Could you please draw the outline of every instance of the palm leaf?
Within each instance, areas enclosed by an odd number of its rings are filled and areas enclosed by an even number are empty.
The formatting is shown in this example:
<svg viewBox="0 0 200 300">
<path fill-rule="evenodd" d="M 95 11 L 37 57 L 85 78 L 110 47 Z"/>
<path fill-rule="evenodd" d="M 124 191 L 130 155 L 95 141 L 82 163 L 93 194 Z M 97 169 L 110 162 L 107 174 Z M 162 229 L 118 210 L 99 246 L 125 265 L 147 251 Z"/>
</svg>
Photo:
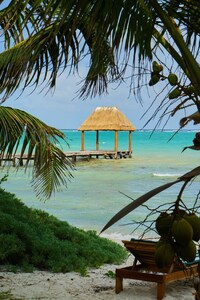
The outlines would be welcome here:
<svg viewBox="0 0 200 300">
<path fill-rule="evenodd" d="M 165 36 L 166 30 L 171 28 L 173 33 L 175 27 L 171 25 L 167 27 L 163 20 L 164 16 L 170 15 L 182 23 L 185 40 L 195 41 L 198 34 L 196 23 L 199 13 L 193 14 L 199 6 L 196 1 L 170 1 L 140 0 L 136 1 L 128 0 L 124 1 L 120 0 L 116 1 L 112 0 L 102 1 L 95 0 L 91 1 L 83 0 L 72 1 L 60 0 L 39 0 L 35 1 L 27 0 L 14 0 L 0 12 L 0 25 L 4 34 L 5 43 L 10 51 L 0 55 L 0 91 L 6 97 L 13 93 L 18 88 L 20 83 L 25 82 L 24 88 L 33 84 L 37 86 L 40 81 L 47 81 L 50 88 L 55 86 L 59 71 L 67 68 L 69 72 L 77 68 L 81 59 L 86 55 L 91 59 L 85 80 L 79 96 L 93 96 L 107 91 L 107 86 L 110 81 L 119 79 L 119 74 L 123 75 L 128 65 L 136 66 L 139 76 L 143 76 L 142 68 L 144 67 L 144 62 L 151 60 L 155 44 L 157 45 L 156 49 L 160 48 L 161 35 Z M 194 54 L 198 47 L 198 43 L 191 45 L 190 49 Z M 159 39 L 154 35 L 155 29 L 160 31 Z M 167 39 L 173 48 L 174 37 Z M 198 75 L 199 69 L 194 62 L 191 69 L 197 70 Z M 191 39 L 191 29 L 194 25 L 193 39 Z M 121 64 L 120 69 L 115 66 Z M 187 42 L 188 48 L 191 43 Z"/>
<path fill-rule="evenodd" d="M 93 28 L 92 38 L 85 29 L 85 25 L 82 19 L 77 25 L 76 29 L 79 33 L 71 30 L 72 25 L 68 19 L 63 22 L 58 22 L 39 30 L 33 35 L 5 51 L 0 54 L 0 93 L 3 94 L 2 101 L 3 101 L 17 90 L 20 84 L 22 84 L 23 90 L 31 85 L 35 88 L 45 80 L 50 88 L 55 87 L 57 78 L 61 72 L 67 68 L 69 73 L 74 71 L 80 60 L 80 53 L 84 55 L 85 46 L 80 40 L 84 38 L 88 48 L 91 54 L 97 45 L 93 42 L 96 32 Z M 108 77 L 112 78 L 116 77 L 118 73 L 115 65 L 113 56 L 110 50 L 110 47 L 105 40 L 99 49 L 97 56 L 92 56 L 91 64 L 84 84 L 80 94 L 87 94 L 89 89 L 94 96 L 98 93 L 102 93 L 107 85 Z M 84 45 L 80 48 L 81 44 Z"/>
<path fill-rule="evenodd" d="M 33 158 L 32 184 L 38 197 L 46 199 L 50 197 L 54 192 L 59 190 L 63 186 L 67 187 L 68 182 L 72 176 L 73 166 L 70 161 L 66 156 L 55 144 L 62 140 L 66 142 L 64 134 L 58 130 L 47 125 L 33 116 L 21 110 L 0 106 L 0 138 L 1 142 L 0 151 L 0 157 L 13 158 L 17 153 L 21 159 L 25 153 L 27 155 L 25 171 Z"/>
</svg>

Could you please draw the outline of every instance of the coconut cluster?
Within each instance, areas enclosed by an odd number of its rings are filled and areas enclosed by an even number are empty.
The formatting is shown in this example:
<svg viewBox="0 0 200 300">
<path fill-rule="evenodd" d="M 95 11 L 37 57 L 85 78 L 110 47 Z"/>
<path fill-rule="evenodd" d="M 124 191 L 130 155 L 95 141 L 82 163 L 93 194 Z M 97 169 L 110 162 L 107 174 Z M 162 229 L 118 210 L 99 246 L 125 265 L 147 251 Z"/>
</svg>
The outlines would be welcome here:
<svg viewBox="0 0 200 300">
<path fill-rule="evenodd" d="M 162 72 L 163 68 L 163 66 L 159 64 L 155 61 L 152 63 L 152 67 L 153 71 L 151 73 L 151 78 L 149 82 L 149 86 L 153 86 L 154 85 L 159 81 L 161 77 L 160 76 L 160 72 Z"/>
<path fill-rule="evenodd" d="M 180 209 L 178 213 L 174 213 L 169 214 L 166 212 L 161 213 L 156 220 L 155 227 L 160 237 L 159 242 L 158 240 L 155 256 L 155 260 L 158 267 L 161 268 L 169 267 L 173 262 L 175 255 L 187 262 L 190 262 L 194 260 L 196 256 L 196 246 L 195 242 L 198 242 L 200 239 L 200 218 L 194 213 L 188 213 L 185 211 L 180 211 Z"/>
<path fill-rule="evenodd" d="M 192 85 L 182 86 L 180 81 L 176 74 L 172 73 L 168 73 L 170 74 L 166 77 L 163 73 L 163 66 L 157 62 L 155 61 L 153 61 L 152 66 L 151 77 L 149 82 L 149 86 L 153 86 L 157 84 L 160 80 L 164 80 L 167 79 L 168 83 L 172 86 L 172 90 L 170 92 L 168 96 L 170 100 L 175 99 L 181 96 L 194 96 L 195 90 L 194 86 Z"/>
</svg>

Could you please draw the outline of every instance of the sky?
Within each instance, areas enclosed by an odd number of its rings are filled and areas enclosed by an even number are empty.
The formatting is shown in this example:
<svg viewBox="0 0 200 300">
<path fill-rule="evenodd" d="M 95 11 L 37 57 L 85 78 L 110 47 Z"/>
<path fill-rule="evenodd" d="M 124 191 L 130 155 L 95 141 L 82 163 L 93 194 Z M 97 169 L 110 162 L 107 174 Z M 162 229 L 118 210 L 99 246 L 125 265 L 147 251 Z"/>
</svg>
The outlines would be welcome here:
<svg viewBox="0 0 200 300">
<path fill-rule="evenodd" d="M 155 88 L 153 86 L 150 90 L 151 95 L 147 93 L 146 88 L 143 88 L 142 95 L 143 105 L 139 103 L 134 95 L 129 96 L 129 86 L 125 83 L 119 86 L 115 85 L 109 86 L 108 93 L 94 98 L 90 98 L 83 100 L 77 97 L 77 93 L 80 88 L 80 83 L 81 79 L 76 75 L 70 75 L 69 77 L 64 73 L 58 77 L 56 89 L 48 92 L 39 87 L 31 94 L 29 93 L 33 90 L 28 89 L 18 98 L 16 94 L 10 97 L 3 105 L 21 109 L 31 114 L 40 119 L 47 124 L 60 129 L 77 129 L 92 112 L 99 106 L 115 106 L 123 112 L 130 121 L 135 125 L 136 129 L 153 129 L 158 121 L 158 118 L 150 122 L 145 128 L 144 126 L 150 117 L 153 110 L 149 111 L 143 118 L 141 118 L 145 111 L 146 111 L 156 95 L 154 92 Z M 175 117 L 170 119 L 164 129 L 179 129 L 179 119 L 184 116 L 179 114 Z M 186 129 L 196 129 L 191 123 Z M 163 122 L 159 128 L 161 129 L 164 125 Z M 158 101 L 162 100 L 158 98 Z"/>
</svg>

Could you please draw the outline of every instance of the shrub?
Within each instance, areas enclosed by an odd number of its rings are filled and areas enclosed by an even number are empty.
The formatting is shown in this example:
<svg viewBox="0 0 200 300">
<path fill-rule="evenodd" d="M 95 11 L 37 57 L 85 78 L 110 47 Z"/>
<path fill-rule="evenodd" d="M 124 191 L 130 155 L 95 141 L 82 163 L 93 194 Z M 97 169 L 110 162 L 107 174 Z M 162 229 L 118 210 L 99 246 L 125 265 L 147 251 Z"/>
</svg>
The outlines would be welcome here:
<svg viewBox="0 0 200 300">
<path fill-rule="evenodd" d="M 35 268 L 43 270 L 49 270 L 55 272 L 64 272 L 77 271 L 85 275 L 88 267 L 98 267 L 105 263 L 121 263 L 127 256 L 126 251 L 119 245 L 107 239 L 99 237 L 94 231 L 87 231 L 71 226 L 67 222 L 61 221 L 45 212 L 35 209 L 29 208 L 12 194 L 0 189 L 0 264 L 17 266 L 18 267 L 24 267 L 28 270 Z"/>
</svg>

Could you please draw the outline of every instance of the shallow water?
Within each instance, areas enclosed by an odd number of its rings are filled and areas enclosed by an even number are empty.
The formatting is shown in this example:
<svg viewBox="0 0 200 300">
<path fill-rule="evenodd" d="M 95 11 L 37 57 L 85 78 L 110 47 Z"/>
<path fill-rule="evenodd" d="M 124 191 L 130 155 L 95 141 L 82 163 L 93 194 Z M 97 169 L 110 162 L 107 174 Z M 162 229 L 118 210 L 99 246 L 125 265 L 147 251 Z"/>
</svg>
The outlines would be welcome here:
<svg viewBox="0 0 200 300">
<path fill-rule="evenodd" d="M 143 194 L 156 187 L 172 181 L 183 174 L 198 166 L 199 156 L 199 151 L 187 150 L 181 153 L 184 146 L 191 145 L 195 134 L 194 132 L 179 132 L 169 143 L 168 141 L 174 132 L 156 132 L 150 137 L 151 132 L 146 131 L 133 133 L 133 157 L 130 159 L 120 159 L 116 160 L 106 159 L 97 159 L 78 161 L 76 165 L 76 171 L 72 173 L 74 177 L 68 186 L 68 189 L 58 193 L 48 201 L 44 202 L 37 200 L 30 182 L 30 177 L 24 174 L 23 168 L 16 173 L 15 167 L 10 169 L 8 181 L 3 183 L 3 187 L 7 190 L 16 194 L 24 203 L 30 207 L 38 208 L 46 211 L 62 220 L 68 221 L 72 225 L 86 229 L 91 229 L 99 232 L 111 217 L 126 205 L 132 201 L 129 197 L 135 199 L 139 197 Z M 109 234 L 130 234 L 135 227 L 134 221 L 143 220 L 150 211 L 144 207 L 139 207 L 129 214 L 105 232 Z M 155 208 L 165 203 L 175 201 L 182 184 L 177 184 L 164 191 L 151 199 L 146 204 L 151 207 Z M 182 199 L 192 206 L 196 198 L 199 188 L 199 178 L 195 182 L 186 189 Z M 62 146 L 64 150 L 80 150 L 80 133 L 76 131 L 65 131 L 70 143 L 70 149 L 64 144 Z M 113 145 L 114 135 L 109 132 L 102 132 L 100 135 L 100 149 L 110 149 Z M 94 133 L 90 132 L 86 138 L 86 146 L 89 149 L 95 148 L 94 144 L 95 138 Z M 120 138 L 120 147 L 127 148 L 127 133 L 121 133 Z M 134 235 L 138 235 L 142 232 L 143 228 L 139 228 Z M 1 175 L 5 174 L 5 170 L 1 170 Z M 150 219 L 155 218 L 154 214 Z M 123 225 L 128 223 L 132 223 L 129 225 Z M 127 197 L 121 193 L 127 194 Z"/>
</svg>

